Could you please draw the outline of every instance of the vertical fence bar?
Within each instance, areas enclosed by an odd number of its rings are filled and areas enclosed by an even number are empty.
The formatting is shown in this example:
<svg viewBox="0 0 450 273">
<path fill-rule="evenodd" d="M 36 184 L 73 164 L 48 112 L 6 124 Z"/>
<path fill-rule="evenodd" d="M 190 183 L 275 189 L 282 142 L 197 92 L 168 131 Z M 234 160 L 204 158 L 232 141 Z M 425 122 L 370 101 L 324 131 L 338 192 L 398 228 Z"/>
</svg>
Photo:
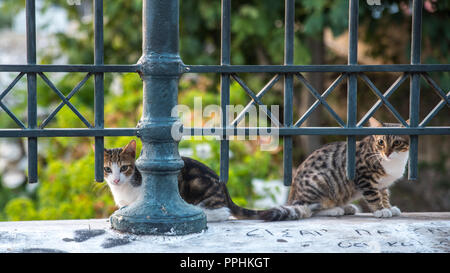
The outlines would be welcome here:
<svg viewBox="0 0 450 273">
<path fill-rule="evenodd" d="M 165 234 L 178 235 L 200 232 L 206 228 L 206 216 L 200 208 L 186 203 L 180 196 L 178 190 L 178 175 L 184 163 L 178 152 L 178 143 L 171 134 L 172 128 L 180 125 L 179 117 L 171 117 L 172 109 L 177 105 L 178 93 L 178 81 L 184 67 L 179 54 L 179 0 L 143 0 L 143 54 L 139 61 L 140 67 L 140 74 L 143 81 L 143 113 L 138 125 L 138 130 L 137 134 L 141 139 L 143 145 L 141 153 L 135 164 L 142 175 L 142 197 L 129 206 L 119 209 L 111 216 L 110 221 L 113 228 L 122 231 L 138 234 L 150 234 L 161 235 Z"/>
<path fill-rule="evenodd" d="M 103 0 L 94 0 L 94 65 L 100 65 L 104 64 L 104 50 L 103 45 L 104 41 L 103 36 Z M 98 73 L 95 73 L 94 84 L 95 99 L 94 103 L 95 121 L 95 129 L 104 129 L 104 75 L 102 71 Z M 98 182 L 102 182 L 104 178 L 103 175 L 104 155 L 104 137 L 95 137 L 95 180 Z"/>
<path fill-rule="evenodd" d="M 294 30 L 295 8 L 295 0 L 285 0 L 285 32 L 284 55 L 284 65 L 292 65 L 294 61 Z M 293 124 L 293 74 L 284 74 L 284 127 L 291 127 Z M 293 143 L 292 136 L 284 136 L 283 143 L 283 158 L 284 180 L 284 186 L 290 186 L 292 182 L 292 145 Z"/>
<path fill-rule="evenodd" d="M 231 43 L 231 0 L 222 0 L 221 3 L 221 65 L 230 65 L 231 61 L 230 51 Z M 221 99 L 221 108 L 222 114 L 221 127 L 224 128 L 228 127 L 229 121 L 227 107 L 230 103 L 230 75 L 226 73 L 221 73 L 221 85 L 220 89 Z M 220 145 L 220 182 L 227 183 L 229 171 L 229 141 L 226 135 L 226 129 L 224 132 Z"/>
<path fill-rule="evenodd" d="M 359 5 L 358 0 L 350 0 L 349 5 L 349 42 L 348 65 L 357 65 L 357 61 L 358 25 L 358 11 Z M 351 128 L 356 127 L 357 117 L 357 75 L 354 73 L 350 73 L 347 82 L 347 127 Z M 356 136 L 347 136 L 347 156 L 346 154 L 347 175 L 348 179 L 353 180 L 355 177 L 355 167 L 356 145 Z"/>
<path fill-rule="evenodd" d="M 414 0 L 412 5 L 412 23 L 411 46 L 411 64 L 420 64 L 421 60 L 421 40 L 422 16 L 423 0 Z M 410 127 L 418 127 L 419 121 L 420 95 L 420 73 L 412 73 L 410 80 L 410 107 L 409 111 L 410 121 Z M 408 168 L 408 180 L 416 180 L 418 173 L 417 169 L 418 161 L 418 135 L 410 135 L 410 142 L 409 159 Z"/>
<path fill-rule="evenodd" d="M 36 32 L 35 9 L 35 0 L 26 0 L 26 31 L 27 53 L 27 64 L 36 64 Z M 37 84 L 36 73 L 32 72 L 27 72 L 27 90 L 28 94 L 27 96 L 28 106 L 27 110 L 28 120 L 28 129 L 37 129 Z M 38 170 L 37 137 L 28 137 L 28 179 L 29 183 L 33 183 L 37 182 Z"/>
</svg>

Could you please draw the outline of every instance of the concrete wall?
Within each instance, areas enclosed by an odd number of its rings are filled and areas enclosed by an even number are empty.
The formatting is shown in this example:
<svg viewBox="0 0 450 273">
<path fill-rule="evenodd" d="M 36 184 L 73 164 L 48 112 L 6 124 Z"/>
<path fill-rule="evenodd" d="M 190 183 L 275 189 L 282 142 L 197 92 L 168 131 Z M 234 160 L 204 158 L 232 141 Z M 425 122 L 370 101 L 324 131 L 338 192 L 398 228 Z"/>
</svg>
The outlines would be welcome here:
<svg viewBox="0 0 450 273">
<path fill-rule="evenodd" d="M 218 223 L 208 223 L 208 230 L 202 233 L 183 236 L 141 236 L 119 233 L 111 229 L 108 219 L 49 221 L 12 222 L 0 222 L 0 253 L 23 252 L 74 252 L 78 253 L 93 252 L 182 252 L 219 253 L 223 252 L 244 253 L 257 253 L 340 252 L 450 252 L 450 213 L 408 213 L 389 219 L 377 219 L 368 214 L 361 214 L 337 218 L 331 217 L 318 217 L 297 221 L 275 222 L 266 223 L 261 221 L 251 220 L 240 221 L 235 220 Z"/>
</svg>

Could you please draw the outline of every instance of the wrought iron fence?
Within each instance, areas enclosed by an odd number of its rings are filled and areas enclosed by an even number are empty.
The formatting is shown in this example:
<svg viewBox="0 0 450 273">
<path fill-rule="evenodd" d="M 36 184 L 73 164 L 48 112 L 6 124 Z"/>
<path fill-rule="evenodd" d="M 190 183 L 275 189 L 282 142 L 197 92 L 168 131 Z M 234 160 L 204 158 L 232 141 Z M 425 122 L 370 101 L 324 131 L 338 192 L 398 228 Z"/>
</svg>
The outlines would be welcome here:
<svg viewBox="0 0 450 273">
<path fill-rule="evenodd" d="M 184 73 L 218 73 L 221 77 L 221 109 L 224 114 L 230 102 L 230 85 L 233 78 L 253 100 L 244 109 L 244 114 L 250 105 L 262 104 L 261 98 L 279 80 L 284 79 L 283 123 L 275 128 L 249 127 L 236 127 L 237 122 L 229 123 L 223 114 L 220 128 L 182 128 L 182 135 L 215 135 L 221 137 L 220 180 L 224 183 L 228 181 L 229 159 L 229 135 L 260 135 L 262 130 L 276 129 L 283 140 L 284 185 L 290 185 L 292 178 L 292 137 L 296 135 L 347 135 L 347 175 L 352 180 L 355 174 L 356 135 L 395 134 L 411 135 L 408 179 L 417 179 L 418 147 L 418 135 L 450 135 L 450 126 L 427 126 L 430 120 L 445 106 L 450 106 L 450 92 L 443 90 L 427 73 L 436 71 L 449 72 L 450 64 L 421 64 L 421 31 L 423 0 L 413 0 L 412 11 L 411 51 L 410 64 L 384 65 L 358 65 L 357 55 L 359 0 L 349 0 L 349 44 L 347 65 L 294 65 L 294 36 L 295 0 L 285 0 L 284 65 L 232 65 L 230 56 L 231 26 L 231 0 L 221 0 L 221 65 L 184 65 L 179 56 L 178 44 L 179 34 L 179 0 L 143 0 L 143 54 L 137 65 L 104 65 L 103 38 L 103 0 L 94 0 L 94 59 L 91 65 L 36 65 L 36 52 L 35 0 L 26 0 L 27 65 L 0 65 L 0 72 L 15 72 L 20 73 L 0 95 L 0 106 L 21 129 L 0 129 L 0 137 L 28 137 L 28 177 L 30 183 L 37 182 L 37 139 L 41 137 L 76 137 L 87 136 L 95 138 L 95 181 L 103 181 L 103 151 L 104 137 L 115 136 L 139 136 L 143 143 L 143 149 L 136 165 L 142 173 L 145 188 L 144 201 L 117 211 L 111 218 L 112 227 L 136 233 L 161 234 L 168 232 L 183 234 L 200 231 L 206 228 L 205 218 L 202 212 L 180 200 L 177 190 L 177 175 L 183 164 L 178 152 L 177 141 L 172 138 L 170 128 L 179 121 L 171 115 L 171 109 L 176 105 L 178 90 L 177 84 L 179 76 Z M 104 72 L 138 72 L 143 80 L 143 116 L 136 128 L 104 128 Z M 28 101 L 28 124 L 26 125 L 8 109 L 2 100 L 25 74 L 27 79 Z M 94 77 L 95 89 L 95 121 L 92 125 L 69 101 L 92 75 Z M 57 94 L 62 101 L 51 114 L 39 125 L 37 119 L 36 80 L 38 76 Z M 293 118 L 293 106 L 294 78 L 298 79 L 317 100 L 296 122 Z M 84 79 L 65 97 L 46 75 L 45 72 L 86 72 Z M 420 80 L 422 76 L 442 100 L 421 122 L 419 118 Z M 46 129 L 47 125 L 64 105 L 68 106 L 86 126 L 86 129 L 74 128 Z M 409 78 L 410 82 L 409 125 L 388 100 L 395 90 Z M 361 120 L 357 121 L 357 80 L 358 76 L 379 99 Z M 342 120 L 326 101 L 331 92 L 346 79 L 347 83 L 347 121 Z M 371 128 L 361 127 L 383 104 L 404 127 Z M 323 105 L 337 122 L 340 127 L 300 127 L 318 105 Z M 340 76 L 321 94 L 302 76 L 305 72 L 323 73 L 336 72 Z M 275 75 L 260 92 L 255 93 L 239 78 L 238 73 L 266 73 Z M 368 72 L 402 72 L 398 78 L 384 93 L 377 88 L 366 74 Z M 268 111 L 269 118 L 275 119 Z"/>
</svg>

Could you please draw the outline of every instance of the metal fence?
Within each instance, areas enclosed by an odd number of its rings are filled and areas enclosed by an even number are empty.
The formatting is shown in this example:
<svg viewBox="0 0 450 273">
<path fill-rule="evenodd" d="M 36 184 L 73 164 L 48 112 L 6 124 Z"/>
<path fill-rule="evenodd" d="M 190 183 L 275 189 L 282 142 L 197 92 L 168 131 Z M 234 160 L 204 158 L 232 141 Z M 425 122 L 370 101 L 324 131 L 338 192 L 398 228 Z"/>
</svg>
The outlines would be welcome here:
<svg viewBox="0 0 450 273">
<path fill-rule="evenodd" d="M 230 84 L 232 79 L 238 82 L 252 99 L 251 104 L 261 104 L 261 98 L 278 80 L 284 80 L 283 124 L 276 128 L 266 128 L 236 127 L 236 123 L 229 124 L 223 113 L 220 128 L 182 128 L 182 135 L 215 135 L 221 137 L 220 180 L 225 183 L 228 179 L 229 159 L 229 140 L 226 135 L 260 135 L 261 130 L 276 129 L 283 140 L 284 185 L 290 185 L 292 178 L 292 137 L 296 135 L 347 135 L 347 175 L 352 180 L 355 174 L 356 135 L 395 134 L 411 135 L 408 179 L 417 179 L 418 147 L 418 135 L 450 135 L 450 126 L 429 127 L 428 123 L 445 105 L 450 106 L 450 92 L 446 92 L 429 76 L 427 72 L 450 71 L 450 64 L 421 64 L 421 31 L 423 0 L 412 0 L 411 64 L 387 65 L 358 65 L 357 59 L 358 23 L 359 0 L 349 0 L 349 44 L 347 65 L 294 65 L 294 38 L 295 0 L 285 0 L 284 65 L 232 65 L 230 61 L 231 19 L 231 0 L 221 0 L 221 65 L 186 65 L 180 60 L 178 47 L 179 33 L 179 0 L 143 0 L 143 54 L 137 65 L 104 65 L 103 42 L 103 0 L 94 0 L 94 59 L 91 65 L 36 65 L 36 52 L 35 0 L 26 0 L 27 65 L 0 65 L 0 72 L 15 72 L 19 73 L 13 81 L 0 95 L 0 107 L 16 122 L 20 129 L 0 129 L 0 137 L 28 137 L 28 175 L 30 183 L 37 182 L 37 138 L 42 137 L 76 137 L 87 136 L 95 138 L 95 181 L 103 181 L 103 151 L 104 137 L 119 136 L 139 136 L 143 143 L 143 149 L 136 164 L 143 174 L 145 192 L 143 201 L 132 207 L 119 210 L 110 218 L 114 228 L 136 233 L 159 234 L 171 231 L 175 234 L 183 234 L 200 231 L 206 227 L 205 218 L 202 212 L 180 201 L 177 191 L 177 175 L 183 164 L 178 152 L 177 141 L 172 138 L 170 128 L 179 121 L 171 115 L 171 109 L 177 104 L 178 80 L 182 73 L 217 73 L 221 75 L 221 108 L 224 114 L 230 102 Z M 143 80 L 143 116 L 136 128 L 104 128 L 104 72 L 138 72 Z M 26 75 L 27 80 L 28 98 L 28 125 L 23 124 L 1 101 L 21 78 Z M 95 122 L 91 125 L 69 101 L 91 76 L 95 78 Z M 61 99 L 59 106 L 38 126 L 37 117 L 36 80 L 39 76 Z M 301 81 L 317 100 L 297 122 L 293 118 L 293 107 L 294 77 Z M 65 97 L 45 74 L 47 72 L 84 72 L 87 76 Z M 421 122 L 419 118 L 420 80 L 422 76 L 442 100 Z M 45 129 L 47 125 L 64 105 L 68 106 L 88 128 L 84 129 L 75 128 Z M 409 124 L 387 100 L 408 77 L 410 81 Z M 361 120 L 357 121 L 357 80 L 358 76 L 379 99 Z M 341 119 L 325 100 L 336 87 L 347 80 L 347 122 Z M 404 127 L 370 128 L 362 126 L 383 104 Z M 318 105 L 323 105 L 338 123 L 340 127 L 300 127 Z M 321 94 L 302 76 L 304 72 L 322 73 L 327 72 L 337 72 L 340 76 Z M 243 73 L 267 73 L 275 75 L 262 90 L 255 94 L 236 74 Z M 383 94 L 365 74 L 367 72 L 402 72 L 400 76 Z"/>
</svg>

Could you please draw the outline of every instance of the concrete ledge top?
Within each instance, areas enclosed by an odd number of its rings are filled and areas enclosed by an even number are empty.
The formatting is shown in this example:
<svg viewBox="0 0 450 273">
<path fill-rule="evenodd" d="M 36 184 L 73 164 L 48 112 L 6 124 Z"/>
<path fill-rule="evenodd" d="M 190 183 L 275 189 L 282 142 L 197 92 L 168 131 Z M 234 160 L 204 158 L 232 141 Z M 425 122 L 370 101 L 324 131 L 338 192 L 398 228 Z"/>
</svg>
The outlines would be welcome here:
<svg viewBox="0 0 450 273">
<path fill-rule="evenodd" d="M 201 233 L 182 236 L 143 236 L 121 233 L 111 229 L 109 219 L 40 221 L 10 222 L 0 222 L 0 253 L 29 252 L 60 252 L 89 253 L 103 252 L 176 253 L 224 253 L 289 253 L 312 252 L 450 252 L 450 212 L 444 213 L 404 213 L 400 216 L 387 219 L 378 219 L 369 214 L 358 214 L 354 216 L 332 217 L 315 217 L 298 221 L 268 222 L 253 220 L 233 220 L 215 223 L 208 223 L 208 229 Z"/>
</svg>

